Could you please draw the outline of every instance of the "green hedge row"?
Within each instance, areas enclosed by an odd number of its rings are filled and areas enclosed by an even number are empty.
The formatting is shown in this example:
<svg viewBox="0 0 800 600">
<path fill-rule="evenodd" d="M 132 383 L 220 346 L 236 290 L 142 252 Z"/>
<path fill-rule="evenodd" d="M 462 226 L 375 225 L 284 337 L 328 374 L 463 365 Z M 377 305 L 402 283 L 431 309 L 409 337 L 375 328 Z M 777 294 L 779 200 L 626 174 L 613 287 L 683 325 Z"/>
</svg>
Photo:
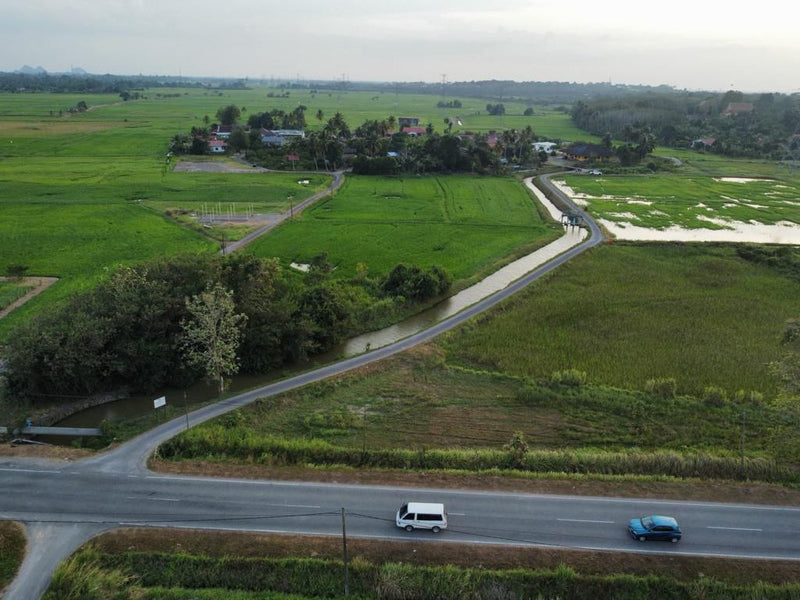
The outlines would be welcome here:
<svg viewBox="0 0 800 600">
<path fill-rule="evenodd" d="M 350 589 L 353 597 L 386 600 L 454 600 L 496 598 L 568 598 L 579 600 L 610 598 L 621 600 L 644 600 L 654 598 L 662 600 L 737 600 L 741 599 L 786 600 L 799 597 L 800 585 L 794 584 L 780 586 L 757 583 L 749 586 L 731 585 L 705 578 L 687 582 L 664 577 L 623 575 L 605 576 L 581 575 L 564 566 L 551 570 L 485 570 L 448 566 L 436 567 L 391 563 L 376 565 L 360 560 L 350 564 Z M 155 553 L 102 554 L 88 549 L 78 559 L 89 568 L 98 568 L 129 574 L 140 598 L 142 588 L 182 588 L 186 590 L 220 589 L 259 592 L 276 592 L 323 598 L 339 598 L 343 592 L 343 570 L 341 561 L 302 558 L 280 559 L 240 558 L 223 558 Z M 173 599 L 199 597 L 174 591 Z"/>
<path fill-rule="evenodd" d="M 545 473 L 552 472 L 616 475 L 659 475 L 683 478 L 736 479 L 742 478 L 741 460 L 734 457 L 722 457 L 699 453 L 685 454 L 674 452 L 604 452 L 584 450 L 533 450 L 523 454 L 501 450 L 486 449 L 472 450 L 450 449 L 413 450 L 392 448 L 363 450 L 358 448 L 335 446 L 323 440 L 291 439 L 264 437 L 217 425 L 208 425 L 187 431 L 163 444 L 159 450 L 161 458 L 174 459 L 230 458 L 276 465 L 343 465 L 355 467 L 419 470 L 452 470 L 483 471 L 495 469 Z M 745 471 L 747 479 L 772 482 L 799 481 L 798 473 L 780 467 L 772 460 L 761 458 L 746 458 Z"/>
</svg>

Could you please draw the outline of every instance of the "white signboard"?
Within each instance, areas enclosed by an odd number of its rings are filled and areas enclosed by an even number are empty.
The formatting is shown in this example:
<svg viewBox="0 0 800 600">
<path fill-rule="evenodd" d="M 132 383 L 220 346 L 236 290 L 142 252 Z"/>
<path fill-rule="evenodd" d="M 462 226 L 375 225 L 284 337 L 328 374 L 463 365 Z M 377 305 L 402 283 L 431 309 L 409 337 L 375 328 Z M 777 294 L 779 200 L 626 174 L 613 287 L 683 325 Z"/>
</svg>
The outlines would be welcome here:
<svg viewBox="0 0 800 600">
<path fill-rule="evenodd" d="M 166 404 L 166 397 L 163 396 L 154 400 L 154 409 L 165 406 Z"/>
</svg>

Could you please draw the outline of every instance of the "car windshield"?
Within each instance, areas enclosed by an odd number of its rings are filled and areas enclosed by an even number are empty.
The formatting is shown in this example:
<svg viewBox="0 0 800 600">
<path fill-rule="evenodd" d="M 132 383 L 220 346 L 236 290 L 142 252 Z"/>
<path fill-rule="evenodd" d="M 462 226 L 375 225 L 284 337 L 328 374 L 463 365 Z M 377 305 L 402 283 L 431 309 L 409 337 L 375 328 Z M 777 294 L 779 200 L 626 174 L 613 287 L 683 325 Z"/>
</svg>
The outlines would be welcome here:
<svg viewBox="0 0 800 600">
<path fill-rule="evenodd" d="M 649 517 L 641 517 L 641 522 L 644 528 L 649 529 L 653 526 L 653 520 Z"/>
</svg>

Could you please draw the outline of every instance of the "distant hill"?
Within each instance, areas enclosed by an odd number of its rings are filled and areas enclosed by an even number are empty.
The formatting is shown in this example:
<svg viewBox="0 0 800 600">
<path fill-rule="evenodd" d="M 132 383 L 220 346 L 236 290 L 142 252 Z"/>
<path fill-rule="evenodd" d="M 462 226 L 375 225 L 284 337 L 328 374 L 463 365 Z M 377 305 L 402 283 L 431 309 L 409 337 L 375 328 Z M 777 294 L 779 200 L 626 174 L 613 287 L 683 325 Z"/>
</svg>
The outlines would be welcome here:
<svg viewBox="0 0 800 600">
<path fill-rule="evenodd" d="M 48 73 L 42 66 L 32 67 L 28 65 L 24 65 L 14 73 L 18 73 L 30 75 L 42 75 Z"/>
</svg>

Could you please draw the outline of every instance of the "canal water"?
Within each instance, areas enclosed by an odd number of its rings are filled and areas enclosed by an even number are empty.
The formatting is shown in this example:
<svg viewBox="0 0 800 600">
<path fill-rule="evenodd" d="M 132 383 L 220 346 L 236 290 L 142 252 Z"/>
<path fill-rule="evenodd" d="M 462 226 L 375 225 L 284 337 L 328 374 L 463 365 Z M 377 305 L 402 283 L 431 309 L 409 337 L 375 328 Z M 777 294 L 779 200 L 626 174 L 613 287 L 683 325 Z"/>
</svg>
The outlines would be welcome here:
<svg viewBox="0 0 800 600">
<path fill-rule="evenodd" d="M 316 360 L 320 364 L 386 346 L 428 328 L 502 289 L 529 272 L 581 242 L 588 235 L 585 229 L 569 226 L 559 239 L 507 265 L 471 287 L 467 288 L 427 310 L 389 327 L 354 337 Z M 148 395 L 134 396 L 80 411 L 59 422 L 58 426 L 81 427 L 98 427 L 104 420 L 117 421 L 139 417 L 153 411 L 153 399 L 164 395 L 169 406 L 189 409 L 214 400 L 217 396 L 216 386 L 200 382 L 186 389 L 167 390 Z M 229 392 L 242 392 L 281 378 L 281 372 L 263 375 L 236 375 L 231 380 Z M 561 213 L 532 183 L 530 179 L 525 179 L 525 185 L 533 192 L 555 220 L 560 220 Z"/>
</svg>

